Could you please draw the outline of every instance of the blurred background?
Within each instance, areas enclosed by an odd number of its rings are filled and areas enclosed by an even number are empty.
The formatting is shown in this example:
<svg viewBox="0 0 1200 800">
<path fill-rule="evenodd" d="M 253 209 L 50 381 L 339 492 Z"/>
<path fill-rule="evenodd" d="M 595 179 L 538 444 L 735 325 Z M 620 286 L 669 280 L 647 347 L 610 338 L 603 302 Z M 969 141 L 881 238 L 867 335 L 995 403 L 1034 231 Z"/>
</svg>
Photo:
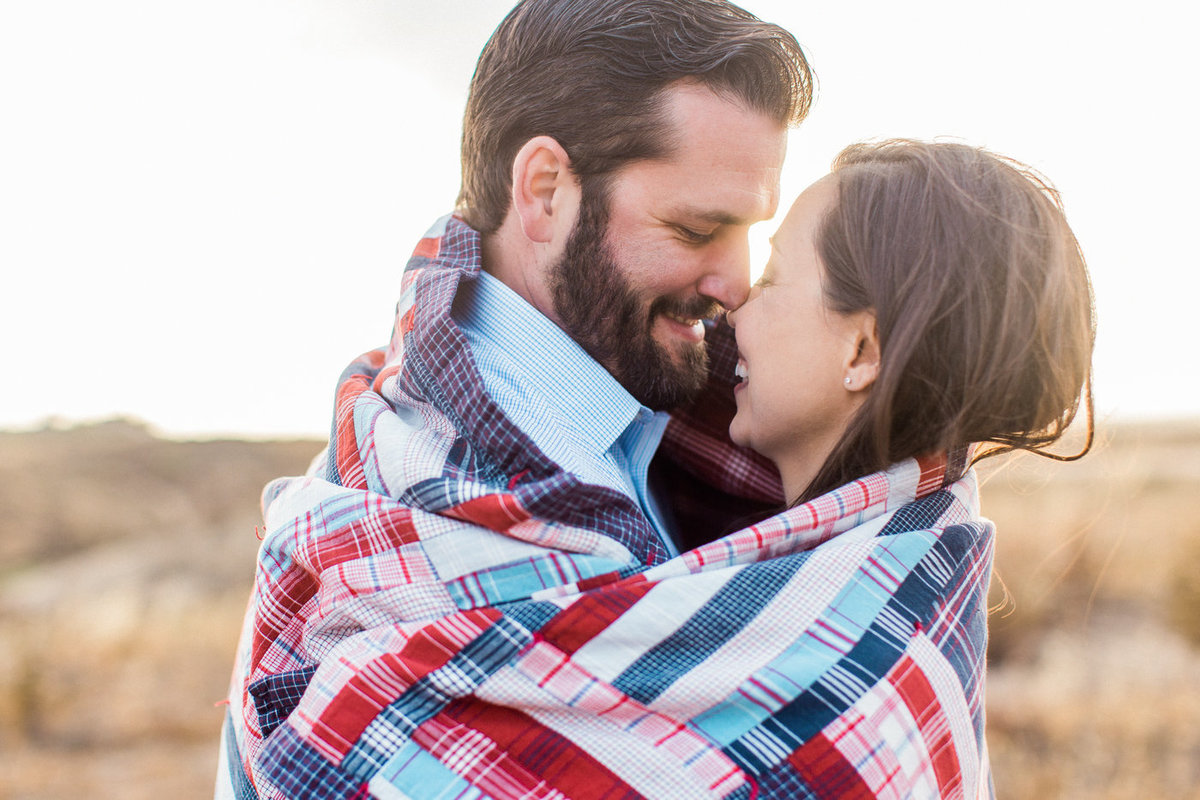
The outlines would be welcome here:
<svg viewBox="0 0 1200 800">
<path fill-rule="evenodd" d="M 474 59 L 511 4 L 506 0 L 212 0 L 207 4 L 55 1 L 0 6 L 0 258 L 9 280 L 0 300 L 0 353 L 8 387 L 0 406 L 0 572 L 0 798 L 208 796 L 229 664 L 252 574 L 258 490 L 271 476 L 302 471 L 327 429 L 334 380 L 351 357 L 387 341 L 403 263 L 423 230 L 452 206 L 457 191 L 460 120 Z M 1023 458 L 986 476 L 984 509 L 1000 526 L 989 685 L 989 739 L 1001 798 L 1200 796 L 1200 480 L 1200 378 L 1191 327 L 1200 263 L 1192 238 L 1200 167 L 1184 148 L 1197 130 L 1190 40 L 1198 16 L 1190 6 L 1166 0 L 1129 4 L 1054 2 L 807 3 L 747 0 L 743 6 L 797 34 L 820 80 L 811 118 L 790 137 L 781 211 L 851 141 L 889 136 L 944 137 L 984 146 L 1033 164 L 1058 186 L 1093 273 L 1100 327 L 1095 362 L 1100 439 L 1096 452 L 1078 464 L 1051 465 Z M 754 231 L 760 265 L 776 221 Z"/>
</svg>

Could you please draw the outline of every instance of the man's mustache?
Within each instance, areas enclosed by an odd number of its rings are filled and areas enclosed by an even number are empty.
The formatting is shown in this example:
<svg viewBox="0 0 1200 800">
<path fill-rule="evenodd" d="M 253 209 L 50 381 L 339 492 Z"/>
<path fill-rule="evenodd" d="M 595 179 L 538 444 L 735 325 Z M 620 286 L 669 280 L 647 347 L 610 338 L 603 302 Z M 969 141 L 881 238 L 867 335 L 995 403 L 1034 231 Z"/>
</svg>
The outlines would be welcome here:
<svg viewBox="0 0 1200 800">
<path fill-rule="evenodd" d="M 666 297 L 655 300 L 652 304 L 650 310 L 650 315 L 652 319 L 660 315 L 665 314 L 685 319 L 707 319 L 716 317 L 724 309 L 720 304 L 708 298 L 698 297 L 687 301 Z"/>
</svg>

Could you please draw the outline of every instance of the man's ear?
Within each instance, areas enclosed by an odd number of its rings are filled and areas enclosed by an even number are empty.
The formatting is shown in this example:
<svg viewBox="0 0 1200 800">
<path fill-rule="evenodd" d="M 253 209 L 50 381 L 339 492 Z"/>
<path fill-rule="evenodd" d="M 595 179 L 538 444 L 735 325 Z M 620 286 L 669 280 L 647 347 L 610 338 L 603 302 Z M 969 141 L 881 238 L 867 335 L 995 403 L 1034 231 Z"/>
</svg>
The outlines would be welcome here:
<svg viewBox="0 0 1200 800">
<path fill-rule="evenodd" d="M 853 392 L 864 391 L 872 385 L 878 376 L 880 368 L 881 351 L 875 314 L 870 310 L 864 310 L 851 315 L 852 320 L 851 331 L 854 337 L 854 350 L 846 366 L 846 390 Z"/>
<path fill-rule="evenodd" d="M 520 148 L 513 162 L 512 185 L 512 207 L 518 216 L 523 234 L 532 242 L 556 247 L 565 242 L 573 229 L 579 206 L 580 192 L 578 182 L 571 171 L 569 157 L 558 141 L 548 136 L 538 136 L 531 139 Z"/>
</svg>

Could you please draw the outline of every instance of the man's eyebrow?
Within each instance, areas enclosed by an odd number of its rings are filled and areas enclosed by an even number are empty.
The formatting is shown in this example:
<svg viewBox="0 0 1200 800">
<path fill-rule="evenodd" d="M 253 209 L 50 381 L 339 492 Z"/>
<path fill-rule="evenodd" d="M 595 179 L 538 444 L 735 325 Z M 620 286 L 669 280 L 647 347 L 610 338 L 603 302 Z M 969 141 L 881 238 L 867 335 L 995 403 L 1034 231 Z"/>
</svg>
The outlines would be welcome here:
<svg viewBox="0 0 1200 800">
<path fill-rule="evenodd" d="M 710 223 L 716 225 L 736 225 L 749 224 L 750 221 L 721 210 L 703 209 L 685 206 L 678 209 L 676 213 L 680 217 Z"/>
</svg>

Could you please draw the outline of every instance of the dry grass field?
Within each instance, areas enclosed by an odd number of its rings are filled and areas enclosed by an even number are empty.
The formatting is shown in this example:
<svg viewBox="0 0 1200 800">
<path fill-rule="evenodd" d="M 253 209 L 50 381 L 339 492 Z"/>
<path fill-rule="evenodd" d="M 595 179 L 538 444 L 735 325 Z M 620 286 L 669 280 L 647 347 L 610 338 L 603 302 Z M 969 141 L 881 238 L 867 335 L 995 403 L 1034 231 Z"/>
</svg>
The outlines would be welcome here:
<svg viewBox="0 0 1200 800">
<path fill-rule="evenodd" d="M 81 428 L 0 435 L 0 800 L 199 798 L 210 796 L 229 662 L 252 575 L 258 490 L 272 476 L 300 472 L 319 446 L 316 442 L 165 441 L 130 423 L 115 422 Z M 989 738 L 999 798 L 1200 798 L 1200 424 L 1106 427 L 1095 452 L 1079 463 L 1059 465 L 1024 457 L 985 471 L 984 510 L 1000 525 L 989 672 Z"/>
</svg>

